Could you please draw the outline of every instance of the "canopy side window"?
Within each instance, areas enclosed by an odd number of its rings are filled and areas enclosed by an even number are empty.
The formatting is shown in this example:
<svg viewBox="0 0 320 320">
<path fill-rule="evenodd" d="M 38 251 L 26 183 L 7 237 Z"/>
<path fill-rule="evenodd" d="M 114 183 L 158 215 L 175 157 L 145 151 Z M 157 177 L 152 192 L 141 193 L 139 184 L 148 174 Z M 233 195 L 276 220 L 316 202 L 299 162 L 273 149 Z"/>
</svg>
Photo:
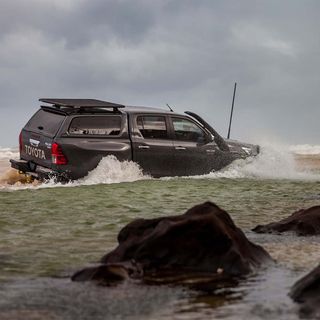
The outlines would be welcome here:
<svg viewBox="0 0 320 320">
<path fill-rule="evenodd" d="M 84 116 L 82 117 L 75 117 L 72 121 L 69 128 L 69 134 L 76 135 L 95 135 L 112 136 L 116 136 L 120 134 L 121 130 L 122 119 L 121 116 Z"/>
</svg>

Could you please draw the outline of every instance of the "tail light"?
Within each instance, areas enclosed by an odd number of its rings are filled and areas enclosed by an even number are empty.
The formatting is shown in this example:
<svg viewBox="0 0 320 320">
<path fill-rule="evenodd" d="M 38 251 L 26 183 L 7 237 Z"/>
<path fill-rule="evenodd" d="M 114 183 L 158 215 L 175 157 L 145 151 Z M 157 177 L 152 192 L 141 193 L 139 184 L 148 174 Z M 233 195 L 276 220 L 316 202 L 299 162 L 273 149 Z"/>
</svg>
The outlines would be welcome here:
<svg viewBox="0 0 320 320">
<path fill-rule="evenodd" d="M 56 143 L 53 143 L 51 148 L 52 162 L 53 164 L 60 165 L 65 165 L 69 162 L 68 161 L 66 157 L 63 153 L 62 149 L 60 145 Z"/>
<path fill-rule="evenodd" d="M 22 140 L 22 130 L 19 135 L 19 147 L 20 155 L 22 152 L 23 147 Z"/>
</svg>

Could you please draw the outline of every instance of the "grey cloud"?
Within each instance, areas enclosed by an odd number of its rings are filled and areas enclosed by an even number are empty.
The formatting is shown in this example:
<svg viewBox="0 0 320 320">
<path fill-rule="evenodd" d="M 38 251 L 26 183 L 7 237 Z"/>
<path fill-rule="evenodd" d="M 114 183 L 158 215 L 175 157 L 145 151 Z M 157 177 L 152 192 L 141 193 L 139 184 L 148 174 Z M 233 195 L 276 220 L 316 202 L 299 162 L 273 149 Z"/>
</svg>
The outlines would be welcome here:
<svg viewBox="0 0 320 320">
<path fill-rule="evenodd" d="M 168 103 L 173 104 L 178 112 L 189 108 L 206 116 L 218 130 L 225 134 L 231 99 L 233 83 L 238 81 L 238 90 L 233 131 L 235 137 L 249 139 L 259 136 L 263 132 L 274 135 L 291 143 L 318 143 L 317 118 L 319 111 L 317 94 L 320 77 L 319 62 L 320 40 L 318 33 L 320 23 L 318 17 L 320 6 L 318 1 L 253 1 L 191 0 L 177 1 L 163 0 L 149 1 L 114 0 L 70 1 L 70 6 L 59 5 L 59 0 L 51 2 L 35 0 L 3 0 L 0 16 L 0 109 L 2 114 L 0 125 L 7 126 L 7 130 L 18 130 L 18 125 L 29 117 L 27 110 L 35 110 L 39 96 L 82 97 L 92 97 L 130 104 L 164 105 Z M 16 110 L 17 121 L 7 124 L 8 109 Z M 5 139 L 0 139 L 0 145 L 7 143 Z"/>
<path fill-rule="evenodd" d="M 0 24 L 2 37 L 9 33 L 22 32 L 26 29 L 30 29 L 41 32 L 46 37 L 54 41 L 64 41 L 66 45 L 71 49 L 81 48 L 94 41 L 102 41 L 107 42 L 115 38 L 123 41 L 134 42 L 140 41 L 153 23 L 153 9 L 148 1 L 124 1 L 110 0 L 80 1 L 70 8 L 66 9 L 44 1 L 30 0 L 31 1 L 15 0 L 17 1 L 4 0 L 2 4 L 3 9 L 0 14 Z"/>
</svg>

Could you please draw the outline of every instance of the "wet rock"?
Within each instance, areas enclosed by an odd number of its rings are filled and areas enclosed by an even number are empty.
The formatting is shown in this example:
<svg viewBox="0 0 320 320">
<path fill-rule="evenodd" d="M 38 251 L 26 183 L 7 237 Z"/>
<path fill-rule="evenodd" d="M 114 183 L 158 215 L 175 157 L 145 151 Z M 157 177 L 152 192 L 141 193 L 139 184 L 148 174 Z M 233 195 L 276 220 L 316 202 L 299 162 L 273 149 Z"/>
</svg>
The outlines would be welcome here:
<svg viewBox="0 0 320 320">
<path fill-rule="evenodd" d="M 153 219 L 138 219 L 130 223 L 121 230 L 118 236 L 119 245 L 112 251 L 103 257 L 100 265 L 79 271 L 71 279 L 75 281 L 94 280 L 108 281 L 110 274 L 110 268 L 122 268 L 123 279 L 127 277 L 159 283 L 166 282 L 175 282 L 181 279 L 185 281 L 192 279 L 197 279 L 201 281 L 214 281 L 248 274 L 255 268 L 272 261 L 268 253 L 261 247 L 250 242 L 241 230 L 236 226 L 227 212 L 210 202 L 206 202 L 190 209 L 182 215 L 165 217 Z"/>
<path fill-rule="evenodd" d="M 295 212 L 290 216 L 277 222 L 270 223 L 265 225 L 259 225 L 252 229 L 254 232 L 261 233 L 281 233 L 290 231 L 295 232 L 298 236 L 319 235 L 320 233 L 320 206 L 316 206 L 306 209 L 302 209 Z"/>
<path fill-rule="evenodd" d="M 289 296 L 296 302 L 300 304 L 300 313 L 304 315 L 312 316 L 313 319 L 320 319 L 320 265 L 317 267 L 308 274 L 296 282 L 291 289 Z"/>
<path fill-rule="evenodd" d="M 72 281 L 86 281 L 91 280 L 99 282 L 110 285 L 115 284 L 124 280 L 128 280 L 129 278 L 138 279 L 142 278 L 143 272 L 140 265 L 131 261 L 127 262 L 103 264 L 99 264 L 90 266 L 75 273 L 72 277 Z"/>
</svg>

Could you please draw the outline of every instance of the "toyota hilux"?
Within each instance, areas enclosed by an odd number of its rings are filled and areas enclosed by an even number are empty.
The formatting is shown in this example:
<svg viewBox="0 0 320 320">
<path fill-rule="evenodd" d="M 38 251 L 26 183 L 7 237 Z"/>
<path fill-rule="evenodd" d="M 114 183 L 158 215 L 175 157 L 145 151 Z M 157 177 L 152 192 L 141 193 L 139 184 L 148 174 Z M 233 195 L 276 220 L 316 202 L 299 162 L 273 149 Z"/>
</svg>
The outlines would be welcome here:
<svg viewBox="0 0 320 320">
<path fill-rule="evenodd" d="M 168 110 L 145 107 L 134 107 L 93 99 L 53 99 L 45 98 L 40 100 L 43 104 L 40 108 L 31 118 L 22 130 L 19 137 L 20 160 L 10 159 L 11 166 L 23 173 L 36 179 L 43 180 L 54 178 L 58 181 L 66 181 L 78 179 L 87 175 L 89 171 L 97 167 L 101 159 L 109 155 L 113 155 L 120 161 L 133 161 L 139 164 L 143 172 L 154 177 L 169 176 L 180 176 L 201 175 L 224 168 L 236 159 L 257 155 L 259 151 L 259 146 L 226 139 L 218 134 L 204 119 L 192 112 L 181 114 Z"/>
</svg>

